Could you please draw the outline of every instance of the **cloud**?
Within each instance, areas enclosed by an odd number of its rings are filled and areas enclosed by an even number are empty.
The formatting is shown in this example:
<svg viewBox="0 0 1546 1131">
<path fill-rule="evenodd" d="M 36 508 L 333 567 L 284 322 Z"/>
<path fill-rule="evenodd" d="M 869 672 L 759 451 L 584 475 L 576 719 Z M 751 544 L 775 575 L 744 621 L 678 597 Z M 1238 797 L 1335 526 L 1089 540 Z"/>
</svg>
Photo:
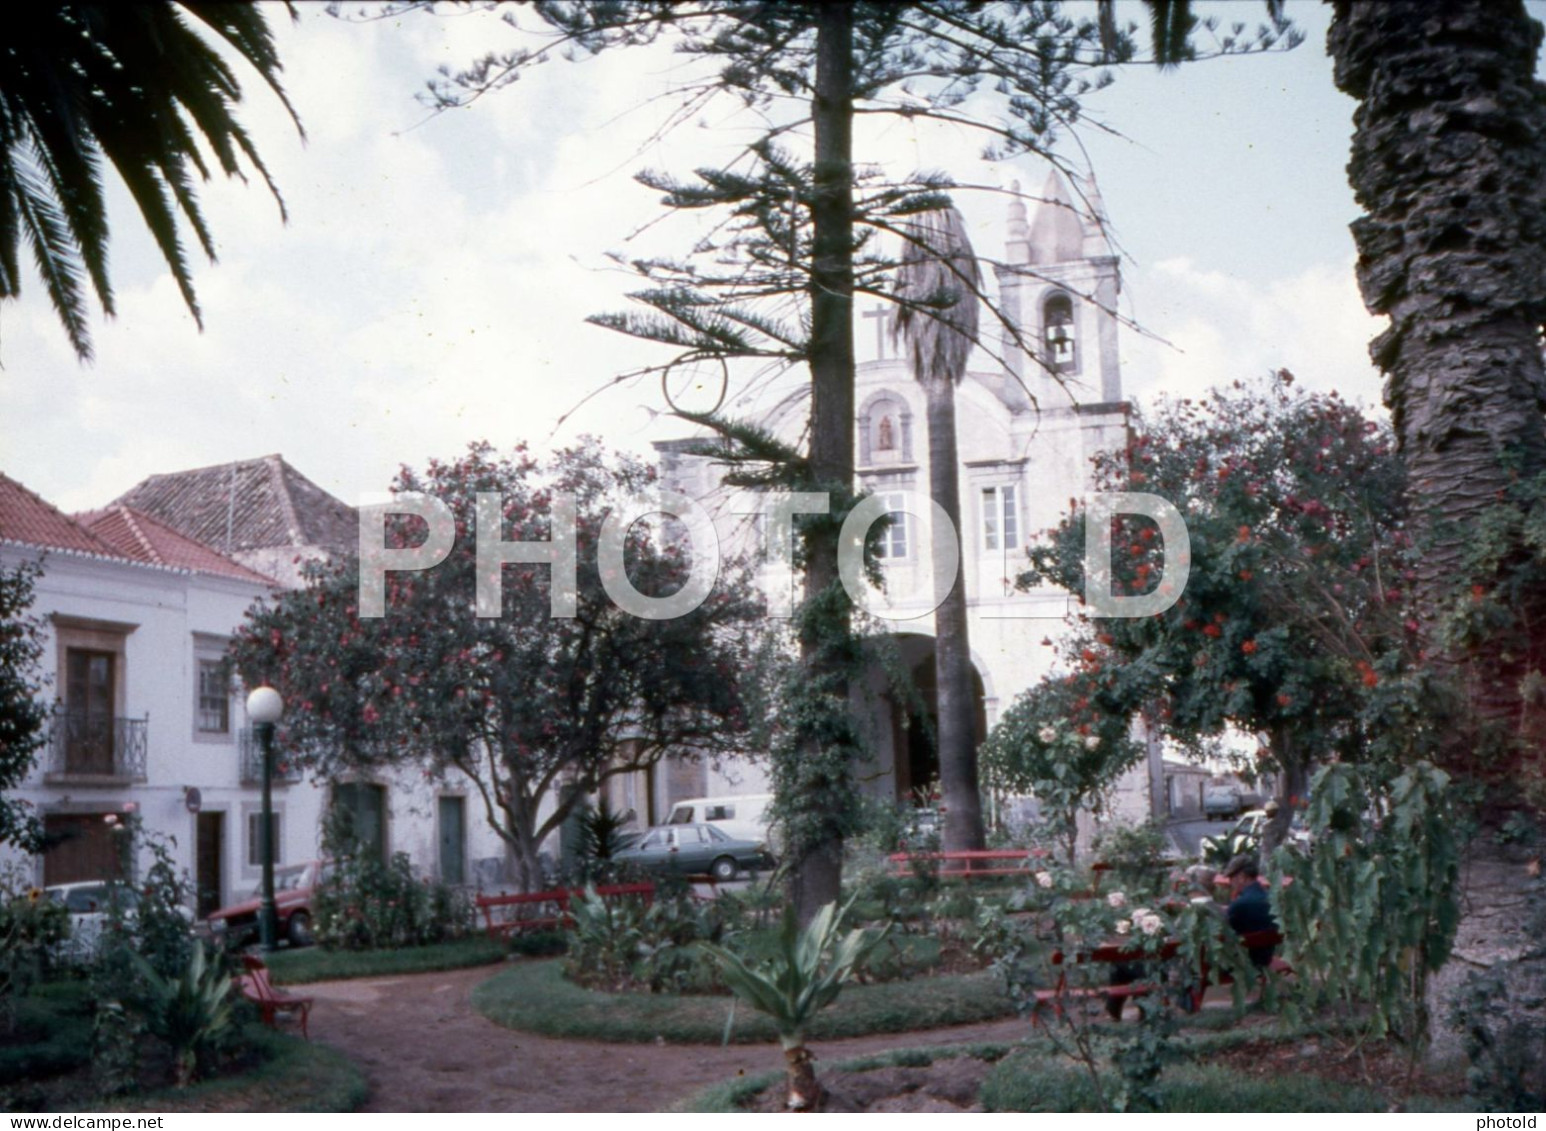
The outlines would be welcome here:
<svg viewBox="0 0 1546 1131">
<path fill-rule="evenodd" d="M 1367 314 L 1359 295 L 1351 262 L 1318 264 L 1291 276 L 1256 284 L 1198 266 L 1186 257 L 1163 260 L 1126 281 L 1125 292 L 1135 296 L 1135 320 L 1147 330 L 1170 343 L 1169 347 L 1125 328 L 1122 337 L 1124 386 L 1130 396 L 1147 401 L 1159 394 L 1187 396 L 1287 367 L 1306 388 L 1338 391 L 1351 400 L 1373 407 L 1381 405 L 1380 375 L 1368 358 L 1367 342 L 1383 329 L 1383 320 Z"/>
</svg>

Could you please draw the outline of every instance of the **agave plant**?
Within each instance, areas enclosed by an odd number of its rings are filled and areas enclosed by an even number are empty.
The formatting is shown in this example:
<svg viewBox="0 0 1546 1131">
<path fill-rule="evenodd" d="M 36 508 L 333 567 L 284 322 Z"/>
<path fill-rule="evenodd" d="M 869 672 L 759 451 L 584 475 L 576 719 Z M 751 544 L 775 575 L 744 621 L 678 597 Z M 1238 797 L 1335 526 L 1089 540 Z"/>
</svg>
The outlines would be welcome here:
<svg viewBox="0 0 1546 1131">
<path fill-rule="evenodd" d="M 837 997 L 842 987 L 889 931 L 889 927 L 876 933 L 861 928 L 839 933 L 850 902 L 840 911 L 833 902 L 821 908 L 802 932 L 792 906 L 785 909 L 779 948 L 773 957 L 753 966 L 736 953 L 714 944 L 701 944 L 719 962 L 723 978 L 736 996 L 775 1022 L 785 1054 L 788 1083 L 788 1105 L 791 1110 L 815 1110 L 822 1096 L 812 1066 L 813 1056 L 805 1044 L 808 1027 L 815 1017 Z"/>
<path fill-rule="evenodd" d="M 230 979 L 220 962 L 212 960 L 202 941 L 195 941 L 187 964 L 176 978 L 164 978 L 138 953 L 130 956 L 149 988 L 146 1022 L 150 1032 L 167 1042 L 174 1054 L 176 1087 L 184 1087 L 194 1080 L 200 1053 L 214 1044 L 231 1026 L 233 1017 L 230 996 Z"/>
</svg>

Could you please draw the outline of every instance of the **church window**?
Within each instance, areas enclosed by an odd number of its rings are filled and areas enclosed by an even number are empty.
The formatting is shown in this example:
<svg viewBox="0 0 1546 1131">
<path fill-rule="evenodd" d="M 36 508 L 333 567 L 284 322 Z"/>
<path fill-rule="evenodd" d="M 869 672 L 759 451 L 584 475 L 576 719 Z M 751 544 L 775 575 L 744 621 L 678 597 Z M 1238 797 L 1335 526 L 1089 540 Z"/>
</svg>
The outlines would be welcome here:
<svg viewBox="0 0 1546 1131">
<path fill-rule="evenodd" d="M 881 536 L 878 556 L 883 559 L 905 559 L 908 555 L 908 514 L 903 510 L 904 498 L 901 494 L 886 494 L 885 499 L 888 510 L 889 525 Z"/>
<path fill-rule="evenodd" d="M 1043 307 L 1043 329 L 1047 363 L 1057 372 L 1073 372 L 1077 367 L 1075 329 L 1072 300 L 1067 294 L 1059 293 L 1048 298 Z"/>
<path fill-rule="evenodd" d="M 983 488 L 981 493 L 984 546 L 986 550 L 1009 550 L 1017 547 L 1019 542 L 1016 490 L 1014 484 Z"/>
</svg>

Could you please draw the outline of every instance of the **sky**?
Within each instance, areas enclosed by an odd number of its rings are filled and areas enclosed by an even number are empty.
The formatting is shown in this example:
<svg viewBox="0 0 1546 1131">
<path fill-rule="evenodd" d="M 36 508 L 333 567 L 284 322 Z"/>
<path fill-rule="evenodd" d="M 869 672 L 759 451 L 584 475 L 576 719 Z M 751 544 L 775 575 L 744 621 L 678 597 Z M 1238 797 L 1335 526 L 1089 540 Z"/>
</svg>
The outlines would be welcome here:
<svg viewBox="0 0 1546 1131">
<path fill-rule="evenodd" d="M 38 283 L 0 310 L 0 469 L 68 511 L 102 505 L 148 475 L 276 453 L 350 504 L 379 497 L 399 465 L 455 455 L 474 439 L 548 449 L 589 433 L 642 452 L 652 439 L 678 434 L 654 381 L 614 382 L 614 377 L 663 357 L 584 318 L 624 308 L 631 281 L 607 256 L 681 248 L 684 231 L 659 223 L 656 195 L 631 179 L 643 167 L 681 171 L 722 158 L 752 127 L 727 100 L 658 138 L 687 66 L 668 52 L 624 52 L 579 62 L 556 60 L 467 109 L 431 116 L 414 97 L 440 65 L 461 65 L 515 34 L 479 13 L 350 23 L 306 6 L 293 26 L 273 9 L 285 87 L 307 131 L 303 142 L 277 101 L 249 74 L 242 117 L 285 197 L 287 224 L 261 183 L 210 183 L 202 193 L 220 260 L 194 269 L 205 329 L 199 333 L 121 190 L 111 197 L 117 318 L 93 320 L 96 361 L 79 365 Z M 1145 332 L 1123 331 L 1126 394 L 1146 403 L 1161 391 L 1182 396 L 1286 366 L 1306 385 L 1378 405 L 1381 387 L 1365 346 L 1381 324 L 1365 313 L 1356 289 L 1349 222 L 1359 213 L 1345 179 L 1353 102 L 1335 90 L 1324 50 L 1326 9 L 1303 0 L 1288 7 L 1307 40 L 1294 52 L 1205 61 L 1165 73 L 1129 67 L 1085 105 L 1093 121 L 1062 147 L 1065 160 L 1094 169 L 1123 259 L 1123 312 Z M 895 123 L 860 132 L 858 154 L 894 169 L 943 168 L 964 183 L 1041 185 L 1047 165 L 1030 157 L 994 166 L 979 160 L 980 138 Z M 958 199 L 980 250 L 1002 253 L 1004 197 L 964 194 Z M 1223 15 L 1255 22 L 1260 6 L 1238 3 Z"/>
</svg>

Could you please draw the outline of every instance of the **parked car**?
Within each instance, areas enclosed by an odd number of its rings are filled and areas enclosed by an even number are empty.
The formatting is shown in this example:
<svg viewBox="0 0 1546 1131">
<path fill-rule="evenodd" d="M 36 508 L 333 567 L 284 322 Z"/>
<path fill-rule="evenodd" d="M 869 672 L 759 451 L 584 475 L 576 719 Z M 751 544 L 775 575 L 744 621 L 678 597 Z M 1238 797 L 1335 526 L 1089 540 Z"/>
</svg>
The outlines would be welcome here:
<svg viewBox="0 0 1546 1131">
<path fill-rule="evenodd" d="M 750 872 L 773 866 L 773 861 L 763 842 L 730 837 L 714 825 L 678 823 L 650 828 L 636 844 L 615 854 L 614 861 L 657 873 L 680 875 L 710 875 L 717 881 L 733 880 L 742 870 Z"/>
<path fill-rule="evenodd" d="M 1201 857 L 1204 862 L 1225 863 L 1234 855 L 1257 851 L 1269 816 L 1265 809 L 1255 809 L 1244 814 L 1228 832 L 1217 837 L 1203 837 Z M 1310 843 L 1311 835 L 1302 815 L 1295 812 L 1286 838 L 1287 843 L 1306 849 Z"/>
<path fill-rule="evenodd" d="M 312 941 L 313 891 L 329 873 L 331 862 L 311 861 L 303 864 L 280 866 L 274 869 L 276 924 L 276 939 L 286 939 L 294 946 L 310 945 Z M 259 938 L 259 914 L 262 902 L 261 880 L 251 896 L 239 902 L 216 910 L 206 919 L 213 936 L 229 947 L 241 947 Z"/>
<path fill-rule="evenodd" d="M 1205 817 L 1209 819 L 1227 819 L 1240 815 L 1244 807 L 1239 792 L 1233 788 L 1216 786 L 1205 789 L 1203 797 L 1203 809 Z"/>
<path fill-rule="evenodd" d="M 44 889 L 44 897 L 64 906 L 70 915 L 71 935 L 61 946 L 60 956 L 69 962 L 89 962 L 96 956 L 106 927 L 115 907 L 126 923 L 132 923 L 138 914 L 139 894 L 135 888 L 121 881 L 96 880 L 54 885 Z M 178 908 L 192 928 L 193 913 L 186 908 Z"/>
<path fill-rule="evenodd" d="M 691 824 L 711 824 L 732 838 L 771 844 L 770 816 L 774 799 L 772 794 L 749 794 L 691 798 L 676 801 L 666 821 L 668 825 Z"/>
</svg>

